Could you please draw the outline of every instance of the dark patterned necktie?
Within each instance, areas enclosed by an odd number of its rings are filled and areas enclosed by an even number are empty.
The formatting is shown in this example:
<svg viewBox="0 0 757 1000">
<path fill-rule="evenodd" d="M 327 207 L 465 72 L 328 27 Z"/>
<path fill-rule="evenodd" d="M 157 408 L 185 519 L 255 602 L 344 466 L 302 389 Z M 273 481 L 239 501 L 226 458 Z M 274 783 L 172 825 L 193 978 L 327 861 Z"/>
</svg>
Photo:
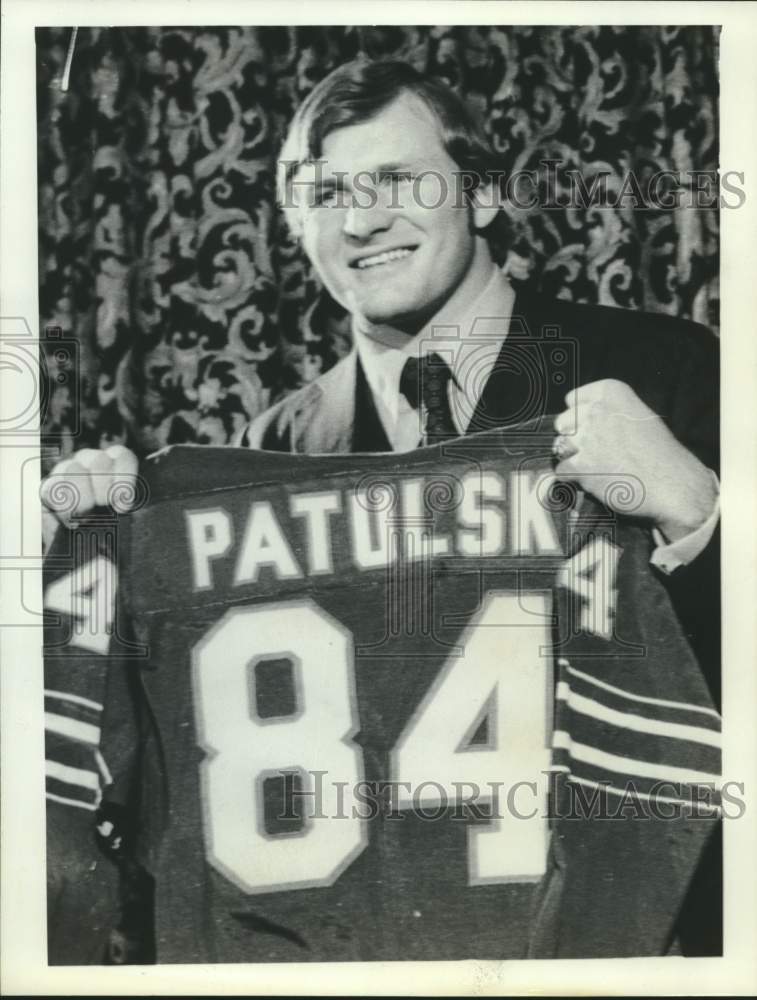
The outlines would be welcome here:
<svg viewBox="0 0 757 1000">
<path fill-rule="evenodd" d="M 423 444 L 435 444 L 460 435 L 453 422 L 448 396 L 448 384 L 453 375 L 450 368 L 438 354 L 430 353 L 420 360 L 411 356 L 405 364 L 400 377 L 400 391 L 407 399 L 413 409 L 417 410 L 422 400 L 426 413 L 426 420 Z"/>
</svg>

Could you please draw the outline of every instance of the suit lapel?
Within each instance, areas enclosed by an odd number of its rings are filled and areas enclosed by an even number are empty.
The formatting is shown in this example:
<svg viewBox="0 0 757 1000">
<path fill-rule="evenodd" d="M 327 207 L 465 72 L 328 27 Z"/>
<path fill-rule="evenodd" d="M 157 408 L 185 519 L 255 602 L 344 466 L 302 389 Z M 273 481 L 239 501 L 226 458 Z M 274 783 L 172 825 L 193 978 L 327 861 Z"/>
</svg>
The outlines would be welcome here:
<svg viewBox="0 0 757 1000">
<path fill-rule="evenodd" d="M 295 451 L 310 454 L 388 451 L 392 450 L 376 408 L 374 400 L 358 358 L 357 351 L 354 350 L 312 385 L 310 392 L 303 393 L 296 408 L 291 414 Z"/>
<path fill-rule="evenodd" d="M 564 394 L 571 386 L 557 383 L 552 377 L 554 365 L 551 359 L 553 344 L 546 348 L 542 336 L 543 322 L 537 304 L 519 290 L 514 301 L 508 332 L 495 364 L 480 397 L 467 433 L 484 430 L 494 427 L 512 425 L 559 412 L 563 407 Z"/>
<path fill-rule="evenodd" d="M 374 452 L 378 451 L 387 452 L 393 450 L 377 410 L 372 390 L 369 385 L 359 358 L 356 359 L 356 378 L 354 404 L 355 419 L 352 446 L 352 452 Z"/>
<path fill-rule="evenodd" d="M 296 408 L 289 416 L 294 451 L 307 454 L 345 453 L 350 451 L 353 432 L 355 380 L 355 352 L 353 351 L 310 386 L 310 391 L 301 395 Z"/>
</svg>

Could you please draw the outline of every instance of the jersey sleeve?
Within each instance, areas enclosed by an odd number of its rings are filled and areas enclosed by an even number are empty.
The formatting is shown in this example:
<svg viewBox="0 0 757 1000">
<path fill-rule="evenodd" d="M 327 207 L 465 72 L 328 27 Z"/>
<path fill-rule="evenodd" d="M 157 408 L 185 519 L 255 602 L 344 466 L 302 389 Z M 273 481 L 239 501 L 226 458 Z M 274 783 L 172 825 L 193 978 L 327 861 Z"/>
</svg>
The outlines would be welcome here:
<svg viewBox="0 0 757 1000">
<path fill-rule="evenodd" d="M 96 815 L 108 773 L 100 751 L 101 723 L 105 692 L 109 645 L 108 623 L 112 621 L 116 570 L 104 540 L 97 532 L 60 529 L 47 556 L 43 573 L 45 618 L 44 659 L 48 954 L 50 964 L 88 964 L 104 962 L 117 908 L 117 871 L 97 848 Z"/>
<path fill-rule="evenodd" d="M 124 862 L 129 837 L 128 802 L 120 802 L 112 790 L 122 793 L 135 760 L 138 735 L 128 678 L 132 645 L 125 637 L 128 621 L 119 587 L 117 557 L 120 550 L 118 525 L 111 515 L 108 520 L 89 519 L 70 530 L 60 530 L 46 558 L 44 570 L 45 639 L 44 643 L 48 960 L 51 965 L 120 964 L 145 951 L 123 927 L 133 893 L 134 874 Z"/>
</svg>

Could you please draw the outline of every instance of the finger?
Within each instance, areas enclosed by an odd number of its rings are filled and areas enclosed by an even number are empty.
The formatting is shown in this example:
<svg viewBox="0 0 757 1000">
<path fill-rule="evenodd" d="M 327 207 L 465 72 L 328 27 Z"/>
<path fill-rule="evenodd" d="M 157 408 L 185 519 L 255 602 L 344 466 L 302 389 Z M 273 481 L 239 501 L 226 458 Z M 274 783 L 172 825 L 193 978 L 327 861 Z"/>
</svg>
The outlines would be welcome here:
<svg viewBox="0 0 757 1000">
<path fill-rule="evenodd" d="M 61 525 L 59 519 L 49 510 L 43 506 L 41 513 L 42 547 L 43 554 L 46 554 L 52 546 L 56 534 Z"/>
<path fill-rule="evenodd" d="M 40 485 L 40 498 L 44 509 L 48 510 L 62 523 L 67 525 L 72 517 L 77 513 L 80 500 L 82 479 L 88 478 L 88 473 L 78 464 L 74 458 L 69 458 L 58 462 L 48 477 Z"/>
<path fill-rule="evenodd" d="M 552 451 L 554 462 L 557 464 L 570 458 L 576 454 L 576 450 L 570 441 L 561 436 L 557 436 L 553 442 Z"/>
<path fill-rule="evenodd" d="M 565 405 L 567 409 L 573 409 L 586 402 L 593 401 L 596 397 L 594 389 L 595 383 L 579 386 L 569 391 L 565 397 Z"/>
<path fill-rule="evenodd" d="M 39 494 L 43 507 L 53 512 L 55 511 L 55 502 L 53 494 L 53 486 L 56 481 L 54 477 L 65 471 L 71 463 L 71 459 L 66 459 L 56 464 L 51 473 L 41 482 Z"/>
<path fill-rule="evenodd" d="M 82 516 L 92 510 L 96 505 L 91 476 L 88 470 L 78 462 L 78 458 L 73 458 L 63 473 L 56 476 L 55 469 L 49 478 L 55 480 L 51 485 L 53 497 L 57 496 L 58 513 L 53 505 L 53 510 L 64 524 L 70 523 L 70 519 L 75 516 Z"/>
<path fill-rule="evenodd" d="M 124 513 L 131 508 L 137 495 L 136 481 L 138 473 L 138 458 L 132 451 L 121 446 L 115 446 L 107 450 L 107 454 L 112 457 L 112 471 L 110 479 L 110 494 L 107 499 L 108 503 L 119 513 Z"/>
<path fill-rule="evenodd" d="M 137 461 L 136 457 L 132 451 L 123 445 L 119 444 L 114 444 L 105 449 L 105 454 L 114 461 L 118 461 L 123 456 L 129 456 L 133 458 L 135 462 Z"/>
<path fill-rule="evenodd" d="M 578 425 L 577 418 L 577 410 L 574 408 L 569 408 L 557 415 L 554 421 L 554 428 L 557 433 L 568 438 L 574 434 Z"/>
<path fill-rule="evenodd" d="M 73 458 L 80 466 L 86 469 L 100 468 L 110 465 L 110 460 L 103 449 L 84 448 L 76 451 Z"/>
<path fill-rule="evenodd" d="M 135 453 L 121 445 L 117 445 L 111 447 L 106 450 L 106 454 L 112 460 L 114 473 L 119 476 L 136 476 L 138 469 L 138 459 Z"/>
<path fill-rule="evenodd" d="M 565 397 L 565 403 L 566 407 L 573 407 L 579 404 L 584 404 L 599 401 L 606 398 L 608 391 L 613 384 L 623 384 L 611 379 L 603 379 L 581 385 L 568 392 Z"/>
<path fill-rule="evenodd" d="M 76 453 L 75 458 L 79 465 L 89 471 L 89 485 L 94 501 L 94 506 L 106 506 L 111 483 L 111 476 L 113 463 L 111 458 L 103 450 L 95 449 L 82 449 Z"/>
<path fill-rule="evenodd" d="M 557 478 L 580 483 L 582 474 L 580 465 L 580 461 L 577 461 L 577 456 L 573 455 L 562 460 L 555 467 L 554 472 Z"/>
</svg>

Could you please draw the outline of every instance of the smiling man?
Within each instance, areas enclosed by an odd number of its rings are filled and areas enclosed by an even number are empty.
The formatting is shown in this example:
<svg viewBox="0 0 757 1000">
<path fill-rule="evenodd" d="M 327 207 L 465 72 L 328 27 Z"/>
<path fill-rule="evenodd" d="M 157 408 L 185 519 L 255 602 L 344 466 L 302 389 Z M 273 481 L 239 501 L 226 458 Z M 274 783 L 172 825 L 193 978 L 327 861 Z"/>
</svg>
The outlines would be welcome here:
<svg viewBox="0 0 757 1000">
<path fill-rule="evenodd" d="M 295 115 L 280 158 L 279 196 L 288 219 L 329 293 L 351 313 L 354 349 L 328 372 L 254 419 L 234 443 L 251 448 L 307 454 L 408 451 L 488 428 L 523 424 L 556 434 L 556 472 L 619 513 L 630 514 L 646 528 L 651 572 L 663 581 L 716 702 L 719 696 L 718 399 L 718 353 L 715 338 L 702 326 L 665 316 L 532 297 L 515 291 L 494 261 L 489 238 L 503 220 L 492 151 L 469 109 L 447 86 L 425 78 L 406 63 L 357 61 L 341 67 L 316 86 Z M 122 450 L 83 452 L 57 469 L 42 492 L 49 499 L 58 480 L 74 474 L 81 497 L 78 513 L 106 500 L 108 478 L 136 472 L 136 458 Z M 718 907 L 719 893 L 703 879 L 694 885 L 690 911 Z M 565 896 L 579 909 L 584 935 L 594 912 L 578 886 Z M 709 939 L 692 946 L 698 953 L 718 951 L 716 921 L 709 919 Z M 601 909 L 597 909 L 595 933 L 602 938 Z M 207 547 L 213 540 L 204 528 L 198 537 Z M 87 468 L 94 473 L 90 486 L 80 476 Z M 706 877 L 717 870 L 716 847 Z M 686 949 L 685 920 L 678 929 Z"/>
<path fill-rule="evenodd" d="M 312 453 L 409 449 L 459 434 L 555 414 L 557 472 L 624 514 L 631 512 L 649 525 L 653 565 L 667 575 L 698 562 L 710 582 L 716 555 L 718 437 L 717 430 L 718 355 L 715 338 L 703 327 L 662 316 L 518 296 L 494 262 L 488 235 L 501 220 L 493 153 L 469 109 L 447 86 L 425 78 L 406 63 L 356 61 L 334 71 L 311 92 L 294 118 L 280 158 L 279 197 L 290 223 L 328 290 L 351 314 L 356 349 L 326 374 L 254 420 L 237 442 L 258 448 Z M 550 368 L 553 344 L 543 339 L 557 331 L 569 354 L 565 372 Z M 633 492 L 633 501 L 611 489 L 620 476 Z M 698 620 L 702 605 L 683 611 L 689 625 Z M 717 687 L 717 669 L 711 668 L 709 682 Z M 706 592 L 716 602 L 717 589 Z"/>
<path fill-rule="evenodd" d="M 682 625 L 696 651 L 716 703 L 720 697 L 718 481 L 719 463 L 719 356 L 716 338 L 701 325 L 667 316 L 545 299 L 515 291 L 493 260 L 489 237 L 503 220 L 493 151 L 468 106 L 449 88 L 401 62 L 356 60 L 335 70 L 312 90 L 294 116 L 279 161 L 279 201 L 329 293 L 351 313 L 354 349 L 326 373 L 254 419 L 234 443 L 266 450 L 318 453 L 403 451 L 479 430 L 537 420 L 541 429 L 555 427 L 556 473 L 620 513 L 633 515 L 648 527 L 651 565 L 663 576 Z M 136 457 L 118 445 L 107 451 L 84 450 L 59 465 L 43 485 L 44 529 L 49 543 L 58 522 L 106 501 L 110 479 L 136 473 Z M 79 497 L 78 507 L 61 514 L 52 499 L 56 483 L 74 476 Z"/>
</svg>

